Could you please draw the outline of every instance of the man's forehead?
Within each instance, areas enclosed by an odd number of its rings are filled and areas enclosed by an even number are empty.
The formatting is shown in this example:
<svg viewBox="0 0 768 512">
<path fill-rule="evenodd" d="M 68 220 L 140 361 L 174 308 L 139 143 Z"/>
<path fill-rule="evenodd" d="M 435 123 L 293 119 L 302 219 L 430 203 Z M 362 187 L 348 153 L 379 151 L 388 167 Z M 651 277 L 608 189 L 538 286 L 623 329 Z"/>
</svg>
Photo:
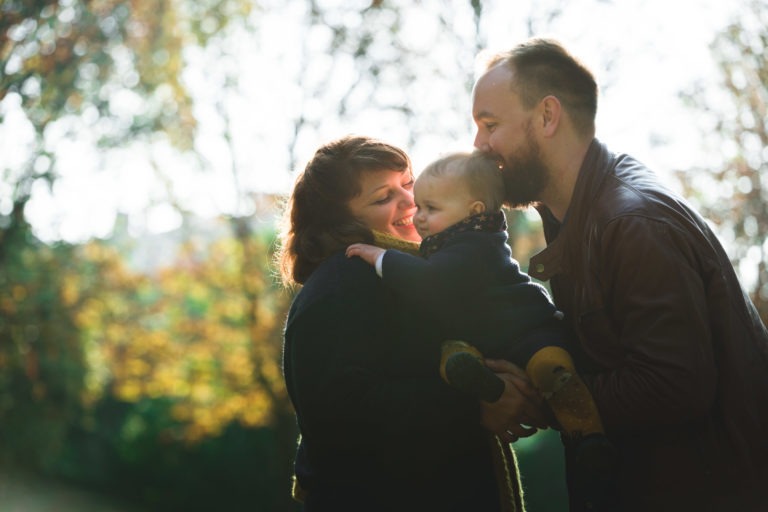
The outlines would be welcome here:
<svg viewBox="0 0 768 512">
<path fill-rule="evenodd" d="M 475 85 L 475 93 L 481 90 L 504 88 L 508 88 L 510 84 L 512 76 L 511 70 L 506 66 L 502 64 L 498 64 L 484 73 L 477 81 Z"/>
<path fill-rule="evenodd" d="M 486 72 L 478 79 L 473 90 L 473 116 L 477 119 L 494 116 L 501 105 L 508 105 L 510 100 L 515 104 L 520 98 L 514 99 L 517 95 L 511 86 L 512 72 L 505 66 L 498 66 Z"/>
</svg>

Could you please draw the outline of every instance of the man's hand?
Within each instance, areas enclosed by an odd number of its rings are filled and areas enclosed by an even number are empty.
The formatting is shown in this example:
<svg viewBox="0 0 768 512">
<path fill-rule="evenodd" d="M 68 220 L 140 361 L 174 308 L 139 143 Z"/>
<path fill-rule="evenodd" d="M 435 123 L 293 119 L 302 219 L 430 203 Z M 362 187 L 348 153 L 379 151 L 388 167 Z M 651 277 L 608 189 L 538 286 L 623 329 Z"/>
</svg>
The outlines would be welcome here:
<svg viewBox="0 0 768 512">
<path fill-rule="evenodd" d="M 346 257 L 359 256 L 370 265 L 374 267 L 378 257 L 385 252 L 385 249 L 366 244 L 356 243 L 349 246 L 346 250 Z"/>
<path fill-rule="evenodd" d="M 547 428 L 550 417 L 543 398 L 534 387 L 524 370 L 507 361 L 486 359 L 485 363 L 491 369 L 505 382 L 505 388 L 500 398 L 494 403 L 481 402 L 482 411 L 481 420 L 483 425 L 501 439 L 507 442 L 513 442 L 520 438 L 531 436 L 540 429 Z"/>
</svg>

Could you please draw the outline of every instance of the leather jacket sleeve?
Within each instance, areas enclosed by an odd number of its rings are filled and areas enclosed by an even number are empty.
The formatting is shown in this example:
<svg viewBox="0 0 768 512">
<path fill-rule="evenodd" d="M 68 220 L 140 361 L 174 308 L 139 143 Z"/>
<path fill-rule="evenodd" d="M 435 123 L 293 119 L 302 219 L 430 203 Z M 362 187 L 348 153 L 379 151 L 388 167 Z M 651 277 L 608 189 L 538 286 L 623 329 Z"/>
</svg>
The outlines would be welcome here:
<svg viewBox="0 0 768 512">
<path fill-rule="evenodd" d="M 718 314 L 707 309 L 707 294 L 719 292 L 708 288 L 707 275 L 719 272 L 716 261 L 704 261 L 692 237 L 667 222 L 639 215 L 625 215 L 614 219 L 589 242 L 588 272 L 595 277 L 581 289 L 581 297 L 577 297 L 578 327 L 584 350 L 602 366 L 610 369 L 595 376 L 590 385 L 607 429 L 661 428 L 704 415 L 714 402 L 717 377 L 709 315 Z"/>
</svg>

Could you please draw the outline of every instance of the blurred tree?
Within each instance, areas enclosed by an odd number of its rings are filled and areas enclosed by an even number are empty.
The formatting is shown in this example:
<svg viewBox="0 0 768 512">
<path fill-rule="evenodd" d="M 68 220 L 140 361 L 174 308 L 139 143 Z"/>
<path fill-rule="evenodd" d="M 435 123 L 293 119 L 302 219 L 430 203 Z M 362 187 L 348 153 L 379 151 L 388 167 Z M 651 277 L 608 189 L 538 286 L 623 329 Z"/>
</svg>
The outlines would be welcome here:
<svg viewBox="0 0 768 512">
<path fill-rule="evenodd" d="M 219 212 L 237 217 L 252 215 L 259 194 L 279 177 L 288 178 L 326 138 L 361 131 L 416 150 L 433 145 L 435 140 L 456 141 L 470 129 L 469 99 L 475 50 L 481 46 L 472 5 L 465 0 L 414 2 L 328 1 L 306 0 L 290 1 L 261 1 L 261 9 L 213 34 L 206 47 L 189 47 L 191 89 L 200 106 L 198 113 L 209 121 L 200 126 L 198 150 L 207 169 L 225 168 L 232 199 L 220 202 Z M 371 119 L 377 119 L 375 133 L 371 133 Z"/>
<path fill-rule="evenodd" d="M 0 209 L 0 242 L 8 225 L 21 219 L 36 182 L 43 181 L 52 186 L 56 178 L 56 147 L 63 133 L 65 138 L 83 130 L 97 135 L 96 142 L 103 146 L 124 145 L 139 138 L 162 132 L 171 144 L 182 149 L 191 148 L 196 124 L 189 95 L 181 81 L 183 46 L 190 40 L 204 45 L 211 34 L 226 25 L 231 17 L 246 16 L 253 4 L 247 0 L 210 0 L 203 2 L 176 0 L 47 0 L 27 1 L 9 0 L 0 6 L 0 106 L 10 98 L 19 103 L 34 134 L 23 164 L 17 168 L 3 168 L 3 179 L 10 187 L 10 197 L 0 197 L 0 202 L 11 203 Z"/>
<path fill-rule="evenodd" d="M 190 237 L 171 265 L 143 274 L 128 268 L 124 256 L 107 242 L 93 241 L 80 248 L 81 272 L 67 276 L 64 298 L 80 331 L 88 365 L 84 398 L 87 409 L 79 429 L 82 454 L 73 447 L 62 473 L 92 483 L 111 473 L 110 486 L 127 477 L 138 487 L 174 494 L 156 481 L 165 472 L 181 471 L 174 461 L 200 444 L 215 450 L 219 439 L 225 444 L 234 428 L 247 443 L 269 436 L 271 444 L 260 441 L 250 459 L 241 454 L 231 462 L 246 467 L 266 483 L 276 511 L 291 506 L 287 484 L 297 431 L 281 374 L 281 332 L 291 295 L 277 286 L 270 267 L 274 234 L 240 227 L 241 238 L 225 237 L 209 242 Z M 95 442 L 108 455 L 109 465 L 93 474 L 71 462 L 87 457 Z M 183 469 L 186 479 L 208 474 L 205 467 Z M 160 504 L 185 496 L 156 496 L 151 499 Z M 161 480 L 171 486 L 179 483 L 175 477 L 165 475 Z M 269 466 L 259 458 L 271 453 Z"/>
<path fill-rule="evenodd" d="M 229 165 L 232 188 L 224 197 L 213 197 L 221 213 L 238 217 L 252 214 L 254 198 L 274 176 L 288 177 L 328 136 L 364 131 L 407 147 L 418 166 L 435 157 L 434 145 L 468 147 L 471 130 L 470 97 L 476 53 L 487 46 L 488 26 L 498 23 L 498 13 L 504 2 L 468 0 L 406 2 L 283 0 L 155 0 L 4 2 L 0 24 L 0 107 L 20 104 L 35 134 L 22 164 L 2 170 L 13 191 L 0 189 L 0 228 L 15 216 L 4 214 L 14 208 L 22 211 L 38 182 L 52 184 L 57 178 L 58 145 L 63 137 L 95 138 L 103 146 L 131 146 L 131 158 L 154 165 L 163 198 L 155 190 L 148 201 L 173 205 L 182 216 L 197 207 L 174 187 L 197 166 L 212 172 Z M 508 30 L 523 37 L 551 29 L 562 15 L 562 0 L 539 1 L 530 10 L 509 20 Z M 173 161 L 180 165 L 168 165 L 168 141 L 193 158 Z M 102 152 L 102 171 L 116 168 L 111 152 Z M 370 119 L 377 119 L 375 133 L 371 133 Z"/>
<path fill-rule="evenodd" d="M 77 331 L 71 319 L 71 312 L 60 299 L 65 287 L 65 277 L 73 268 L 73 247 L 62 244 L 52 247 L 44 245 L 34 238 L 27 224 L 19 221 L 2 241 L 0 259 L 0 463 L 11 466 L 41 469 L 60 453 L 65 442 L 67 427 L 83 413 L 80 400 L 85 365 Z"/>
<path fill-rule="evenodd" d="M 721 87 L 714 89 L 697 88 L 682 95 L 688 103 L 705 114 L 708 121 L 705 126 L 712 131 L 703 135 L 708 147 L 721 152 L 713 157 L 713 166 L 703 169 L 691 169 L 677 174 L 686 189 L 686 193 L 715 225 L 718 232 L 725 242 L 734 263 L 764 322 L 768 323 L 768 242 L 765 235 L 768 224 L 768 136 L 768 2 L 764 0 L 746 0 L 739 18 L 732 21 L 722 33 L 718 34 L 711 46 L 721 75 Z"/>
<path fill-rule="evenodd" d="M 280 331 L 289 296 L 270 282 L 268 240 L 259 235 L 248 241 L 250 252 L 243 251 L 239 241 L 227 237 L 204 247 L 189 240 L 172 266 L 158 270 L 155 276 L 136 273 L 127 268 L 120 254 L 103 242 L 93 241 L 83 247 L 81 256 L 86 263 L 80 276 L 69 276 L 65 300 L 73 310 L 91 368 L 87 376 L 86 403 L 96 403 L 105 393 L 125 402 L 162 398 L 170 399 L 177 427 L 162 433 L 170 439 L 192 443 L 219 434 L 230 423 L 236 421 L 247 427 L 264 426 L 272 423 L 280 410 L 286 408 L 286 394 L 280 371 Z"/>
</svg>

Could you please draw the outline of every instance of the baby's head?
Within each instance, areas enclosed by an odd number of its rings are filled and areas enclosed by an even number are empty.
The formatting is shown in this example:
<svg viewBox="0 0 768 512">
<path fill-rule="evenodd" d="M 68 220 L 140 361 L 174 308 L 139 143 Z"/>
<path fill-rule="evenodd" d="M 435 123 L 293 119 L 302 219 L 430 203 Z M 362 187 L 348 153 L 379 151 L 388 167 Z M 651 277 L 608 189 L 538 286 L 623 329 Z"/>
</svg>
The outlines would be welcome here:
<svg viewBox="0 0 768 512">
<path fill-rule="evenodd" d="M 414 221 L 418 232 L 423 238 L 440 232 L 467 217 L 484 212 L 494 213 L 502 207 L 504 195 L 504 185 L 498 162 L 494 159 L 478 151 L 470 153 L 453 153 L 434 161 L 423 170 L 417 179 L 414 188 L 415 201 L 418 208 Z"/>
</svg>

